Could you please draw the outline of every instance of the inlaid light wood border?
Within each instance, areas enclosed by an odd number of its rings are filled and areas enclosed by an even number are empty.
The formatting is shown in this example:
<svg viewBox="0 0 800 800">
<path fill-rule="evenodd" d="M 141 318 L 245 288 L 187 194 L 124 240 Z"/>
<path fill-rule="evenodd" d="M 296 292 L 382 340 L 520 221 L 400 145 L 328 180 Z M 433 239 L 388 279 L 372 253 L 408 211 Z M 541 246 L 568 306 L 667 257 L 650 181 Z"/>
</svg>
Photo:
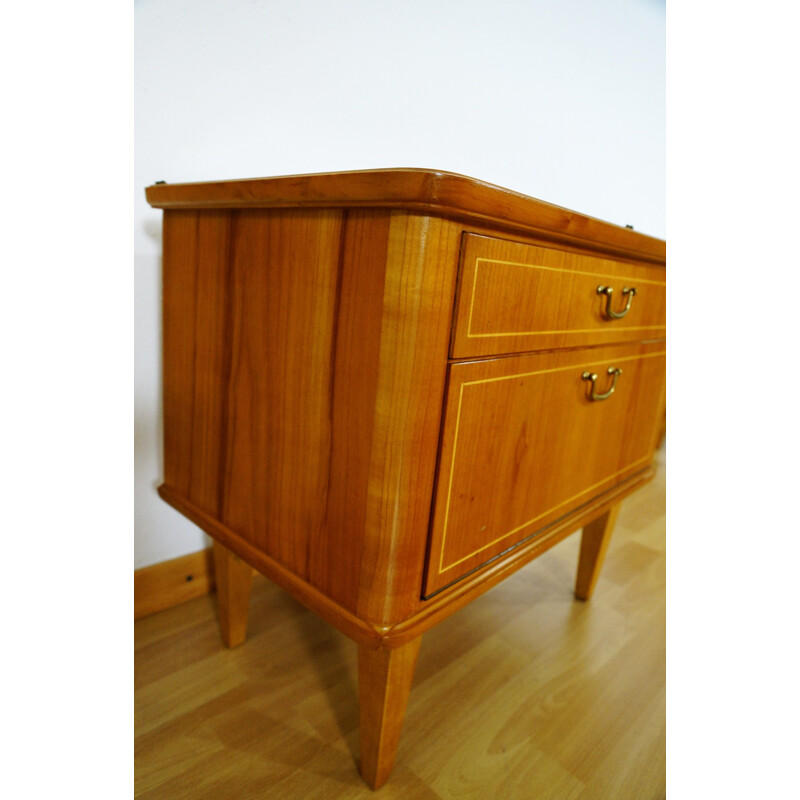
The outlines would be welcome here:
<svg viewBox="0 0 800 800">
<path fill-rule="evenodd" d="M 650 460 L 650 455 L 633 462 L 622 469 L 607 476 L 597 483 L 570 497 L 454 562 L 444 566 L 444 557 L 451 500 L 452 487 L 463 396 L 465 387 L 544 374 L 583 369 L 608 364 L 610 359 L 606 358 L 602 360 L 546 369 L 463 382 L 460 386 L 454 433 L 447 494 L 445 504 L 445 511 L 440 548 L 439 575 L 443 574 L 532 524 L 551 513 L 585 495 L 610 480 Z M 611 359 L 615 364 L 665 356 L 667 351 Z"/>
<path fill-rule="evenodd" d="M 620 328 L 603 328 L 523 331 L 482 333 L 471 333 L 479 267 L 481 263 L 514 266 L 547 271 L 567 273 L 571 275 L 579 275 L 588 276 L 600 279 L 611 279 L 633 283 L 666 287 L 665 281 L 658 281 L 627 276 L 581 270 L 577 270 L 516 262 L 482 257 L 477 257 L 475 263 L 466 338 L 488 338 L 514 336 L 599 333 L 617 333 Z M 624 331 L 665 330 L 667 325 L 636 326 L 625 326 Z"/>
</svg>

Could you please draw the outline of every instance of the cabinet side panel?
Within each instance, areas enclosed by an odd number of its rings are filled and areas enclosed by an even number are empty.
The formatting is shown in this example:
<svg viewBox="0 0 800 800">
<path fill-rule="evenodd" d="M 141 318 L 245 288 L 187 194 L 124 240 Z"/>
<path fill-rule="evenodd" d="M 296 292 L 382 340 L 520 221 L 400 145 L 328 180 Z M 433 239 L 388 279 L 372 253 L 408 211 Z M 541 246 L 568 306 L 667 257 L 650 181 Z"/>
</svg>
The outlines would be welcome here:
<svg viewBox="0 0 800 800">
<path fill-rule="evenodd" d="M 164 481 L 182 494 L 188 496 L 190 476 L 190 455 L 193 366 L 193 327 L 195 295 L 195 272 L 194 253 L 197 222 L 195 211 L 165 211 L 163 223 L 162 306 L 162 381 L 164 440 Z"/>
<path fill-rule="evenodd" d="M 324 524 L 330 466 L 332 361 L 334 324 L 343 211 L 255 210 L 233 212 L 232 257 L 226 306 L 228 360 L 223 375 L 227 388 L 220 414 L 223 421 L 221 449 L 220 519 L 228 528 L 302 578 L 307 580 L 310 542 Z"/>
<path fill-rule="evenodd" d="M 209 514 L 218 514 L 220 455 L 220 414 L 224 387 L 222 381 L 226 356 L 224 348 L 224 301 L 226 289 L 230 226 L 230 211 L 171 211 L 165 213 L 164 226 L 163 299 L 163 381 L 165 482 Z"/>
<path fill-rule="evenodd" d="M 345 219 L 333 349 L 332 426 L 328 484 L 329 490 L 324 526 L 313 530 L 309 561 L 309 582 L 352 612 L 356 612 L 358 593 L 358 575 L 364 531 L 372 433 L 379 360 L 385 274 L 391 213 L 387 210 L 348 210 Z"/>
<path fill-rule="evenodd" d="M 383 315 L 370 455 L 369 480 L 359 586 L 358 615 L 374 624 L 388 625 L 407 617 L 419 606 L 439 434 L 461 228 L 458 224 L 444 219 L 394 212 L 391 221 L 383 298 Z"/>
<path fill-rule="evenodd" d="M 235 210 L 169 211 L 165 234 L 165 398 L 166 484 L 175 494 L 348 611 L 380 626 L 405 619 L 419 607 L 443 396 L 461 226 L 443 219 L 381 210 Z"/>
</svg>

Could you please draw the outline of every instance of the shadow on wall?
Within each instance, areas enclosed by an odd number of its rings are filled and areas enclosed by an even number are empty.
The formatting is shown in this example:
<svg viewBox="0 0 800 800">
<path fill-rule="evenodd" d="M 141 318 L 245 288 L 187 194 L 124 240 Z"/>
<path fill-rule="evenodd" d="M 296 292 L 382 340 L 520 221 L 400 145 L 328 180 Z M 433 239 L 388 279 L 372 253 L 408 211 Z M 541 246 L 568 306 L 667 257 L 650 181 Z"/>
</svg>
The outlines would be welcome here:
<svg viewBox="0 0 800 800">
<path fill-rule="evenodd" d="M 156 242 L 160 252 L 162 248 L 162 233 L 163 229 L 162 220 L 162 215 L 160 212 L 157 217 L 147 218 L 143 220 L 142 229 L 146 236 Z"/>
<path fill-rule="evenodd" d="M 153 472 L 152 462 L 155 455 L 157 468 L 155 476 L 148 478 L 147 483 L 155 490 L 163 481 L 163 427 L 161 357 L 162 345 L 161 308 L 163 216 L 160 211 L 156 216 L 145 218 L 142 222 L 141 229 L 145 236 L 157 245 L 158 257 L 147 257 L 136 253 L 135 262 L 135 387 L 134 410 L 135 415 L 134 442 L 135 473 L 141 478 L 140 468 Z"/>
</svg>

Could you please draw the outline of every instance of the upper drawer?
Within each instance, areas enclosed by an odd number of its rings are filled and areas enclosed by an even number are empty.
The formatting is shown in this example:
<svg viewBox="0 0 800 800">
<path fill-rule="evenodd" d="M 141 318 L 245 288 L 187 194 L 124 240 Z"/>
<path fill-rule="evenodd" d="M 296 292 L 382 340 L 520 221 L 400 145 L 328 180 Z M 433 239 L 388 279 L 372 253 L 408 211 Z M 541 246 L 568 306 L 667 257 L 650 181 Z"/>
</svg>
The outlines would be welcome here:
<svg viewBox="0 0 800 800">
<path fill-rule="evenodd" d="M 462 244 L 460 277 L 451 357 L 461 358 L 567 347 L 662 338 L 665 332 L 665 272 L 663 268 L 642 266 L 473 234 L 464 233 Z M 613 289 L 611 295 L 599 292 L 598 287 Z"/>
</svg>

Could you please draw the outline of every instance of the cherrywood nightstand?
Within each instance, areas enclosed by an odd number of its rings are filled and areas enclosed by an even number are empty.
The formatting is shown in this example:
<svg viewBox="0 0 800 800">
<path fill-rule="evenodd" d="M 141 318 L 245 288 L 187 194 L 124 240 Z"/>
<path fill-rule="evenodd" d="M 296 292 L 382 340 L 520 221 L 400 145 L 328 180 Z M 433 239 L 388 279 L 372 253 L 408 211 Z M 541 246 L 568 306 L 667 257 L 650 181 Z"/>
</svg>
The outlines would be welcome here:
<svg viewBox="0 0 800 800">
<path fill-rule="evenodd" d="M 252 566 L 359 644 L 361 775 L 375 789 L 391 772 L 422 633 L 570 534 L 583 527 L 575 594 L 584 601 L 592 594 L 621 500 L 649 479 L 664 403 L 665 349 L 665 242 L 463 176 L 430 170 L 396 169 L 147 187 L 148 202 L 165 210 L 163 291 L 164 477 L 160 495 L 214 538 L 222 638 L 230 647 L 244 641 Z"/>
</svg>

